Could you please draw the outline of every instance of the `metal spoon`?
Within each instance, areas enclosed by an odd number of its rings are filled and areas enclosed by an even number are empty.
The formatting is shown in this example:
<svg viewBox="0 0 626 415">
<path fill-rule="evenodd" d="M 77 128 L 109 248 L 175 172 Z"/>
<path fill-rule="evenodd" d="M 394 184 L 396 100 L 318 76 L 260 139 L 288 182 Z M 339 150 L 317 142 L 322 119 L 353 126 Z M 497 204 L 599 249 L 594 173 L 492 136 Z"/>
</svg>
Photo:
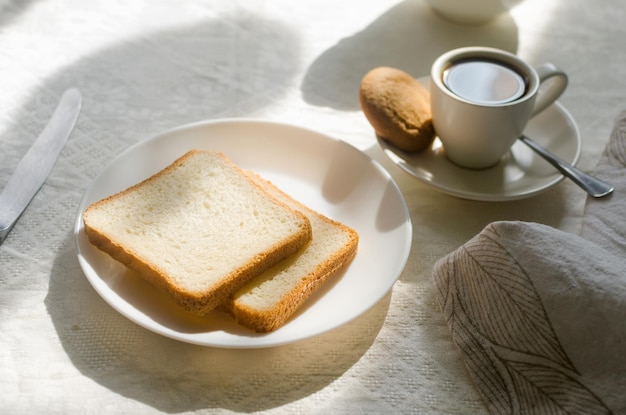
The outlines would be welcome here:
<svg viewBox="0 0 626 415">
<path fill-rule="evenodd" d="M 606 196 L 613 192 L 614 187 L 602 181 L 583 172 L 549 152 L 527 136 L 523 135 L 519 138 L 522 141 L 561 172 L 565 176 L 569 178 L 580 187 L 593 197 L 598 198 Z"/>
</svg>

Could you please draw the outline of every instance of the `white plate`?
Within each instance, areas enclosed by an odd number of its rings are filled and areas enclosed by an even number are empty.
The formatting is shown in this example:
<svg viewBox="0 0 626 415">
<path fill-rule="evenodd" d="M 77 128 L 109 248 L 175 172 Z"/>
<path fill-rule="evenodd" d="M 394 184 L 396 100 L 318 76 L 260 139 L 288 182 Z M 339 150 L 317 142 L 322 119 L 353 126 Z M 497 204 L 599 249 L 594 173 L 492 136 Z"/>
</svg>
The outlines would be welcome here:
<svg viewBox="0 0 626 415">
<path fill-rule="evenodd" d="M 268 347 L 293 342 L 323 333 L 350 321 L 377 303 L 390 289 L 404 268 L 411 247 L 412 231 L 408 209 L 401 193 L 387 172 L 364 154 L 346 143 L 312 131 L 293 126 L 252 120 L 223 120 L 197 123 L 178 128 L 137 144 L 121 154 L 90 185 L 81 203 L 75 227 L 79 262 L 87 278 L 99 294 L 115 309 L 134 322 L 157 333 L 182 341 L 201 345 L 236 348 Z M 300 201 L 326 215 L 353 227 L 360 235 L 358 252 L 350 266 L 307 302 L 304 308 L 285 325 L 273 333 L 257 334 L 239 326 L 228 316 L 214 311 L 203 317 L 192 316 L 171 302 L 168 297 L 92 246 L 84 233 L 82 213 L 89 204 L 129 187 L 160 170 L 190 149 L 220 150 L 242 168 L 253 170 L 268 179 Z"/>
<path fill-rule="evenodd" d="M 400 168 L 421 181 L 444 193 L 461 198 L 484 201 L 505 201 L 530 197 L 546 190 L 560 182 L 565 177 L 520 141 L 516 142 L 509 153 L 495 166 L 487 169 L 475 170 L 459 167 L 448 160 L 438 137 L 429 149 L 422 152 L 410 154 L 402 151 L 379 137 L 378 141 L 385 154 Z M 557 156 L 573 165 L 578 161 L 581 150 L 581 140 L 578 128 L 573 118 L 565 108 L 557 102 L 530 120 L 524 132 L 528 136 Z"/>
</svg>

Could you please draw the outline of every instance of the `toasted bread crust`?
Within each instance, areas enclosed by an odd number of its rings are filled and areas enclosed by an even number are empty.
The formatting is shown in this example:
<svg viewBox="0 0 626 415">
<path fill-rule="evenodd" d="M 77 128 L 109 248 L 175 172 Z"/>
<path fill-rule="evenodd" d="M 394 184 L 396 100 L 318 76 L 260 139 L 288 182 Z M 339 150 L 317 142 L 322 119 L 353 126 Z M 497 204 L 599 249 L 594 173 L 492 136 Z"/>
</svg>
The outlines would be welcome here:
<svg viewBox="0 0 626 415">
<path fill-rule="evenodd" d="M 97 231 L 85 226 L 85 230 L 90 242 L 99 249 L 105 252 L 115 260 L 135 271 L 144 279 L 158 288 L 168 293 L 173 301 L 190 312 L 197 315 L 203 315 L 212 310 L 247 283 L 272 266 L 289 256 L 294 254 L 304 247 L 310 239 L 311 231 L 310 227 L 303 227 L 303 232 L 277 244 L 270 250 L 262 255 L 257 256 L 254 261 L 224 277 L 219 285 L 214 286 L 212 290 L 199 293 L 184 290 L 172 282 L 169 276 L 149 262 L 141 259 L 140 255 L 121 246 Z"/>
</svg>

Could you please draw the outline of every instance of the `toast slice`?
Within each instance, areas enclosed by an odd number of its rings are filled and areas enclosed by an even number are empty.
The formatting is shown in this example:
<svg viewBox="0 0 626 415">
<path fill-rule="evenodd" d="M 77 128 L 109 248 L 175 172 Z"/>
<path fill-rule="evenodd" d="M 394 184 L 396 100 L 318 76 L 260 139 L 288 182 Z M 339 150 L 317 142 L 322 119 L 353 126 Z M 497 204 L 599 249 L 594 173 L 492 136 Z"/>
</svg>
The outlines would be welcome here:
<svg viewBox="0 0 626 415">
<path fill-rule="evenodd" d="M 192 150 L 155 175 L 121 192 L 90 205 L 83 214 L 86 234 L 93 245 L 140 274 L 146 280 L 167 292 L 176 303 L 194 314 L 202 315 L 211 310 L 249 281 L 271 266 L 299 250 L 311 240 L 311 225 L 306 216 L 272 197 L 223 154 L 216 152 Z"/>
<path fill-rule="evenodd" d="M 269 182 L 249 172 L 252 178 L 283 203 L 305 214 L 311 223 L 313 234 L 311 242 L 302 250 L 264 272 L 235 293 L 221 308 L 232 314 L 238 323 L 257 332 L 269 332 L 278 329 L 299 309 L 312 294 L 341 269 L 351 262 L 357 252 L 358 238 L 357 232 L 347 226 L 322 215 L 298 202 Z"/>
</svg>

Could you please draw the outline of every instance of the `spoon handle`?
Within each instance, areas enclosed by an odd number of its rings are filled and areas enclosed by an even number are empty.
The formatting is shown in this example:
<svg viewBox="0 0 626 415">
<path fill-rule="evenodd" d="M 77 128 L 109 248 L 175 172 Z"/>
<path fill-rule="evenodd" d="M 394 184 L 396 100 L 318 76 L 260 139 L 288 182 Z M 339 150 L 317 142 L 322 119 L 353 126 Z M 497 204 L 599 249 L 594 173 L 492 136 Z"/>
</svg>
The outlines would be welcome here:
<svg viewBox="0 0 626 415">
<path fill-rule="evenodd" d="M 561 172 L 565 176 L 569 178 L 580 187 L 593 197 L 598 198 L 608 195 L 613 192 L 614 187 L 602 181 L 583 172 L 549 152 L 527 136 L 521 135 L 520 140 L 522 141 Z"/>
</svg>

